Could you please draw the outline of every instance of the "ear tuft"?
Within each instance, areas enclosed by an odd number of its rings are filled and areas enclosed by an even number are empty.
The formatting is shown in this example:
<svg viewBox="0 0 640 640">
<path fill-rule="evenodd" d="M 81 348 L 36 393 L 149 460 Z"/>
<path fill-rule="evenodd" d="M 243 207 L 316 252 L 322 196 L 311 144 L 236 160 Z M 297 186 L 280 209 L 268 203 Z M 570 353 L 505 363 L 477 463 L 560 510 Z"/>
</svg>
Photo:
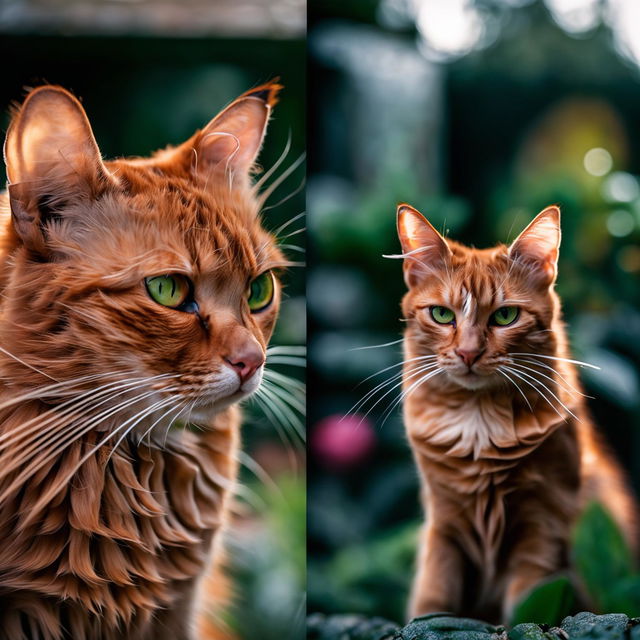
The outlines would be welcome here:
<svg viewBox="0 0 640 640">
<path fill-rule="evenodd" d="M 405 281 L 409 287 L 415 286 L 428 274 L 442 267 L 451 255 L 451 251 L 444 239 L 422 214 L 408 204 L 402 203 L 397 206 L 397 226 L 398 234 L 403 250 Z"/>
<path fill-rule="evenodd" d="M 509 247 L 509 256 L 513 259 L 521 262 L 531 267 L 531 276 L 543 286 L 550 286 L 555 281 L 557 274 L 557 264 L 561 239 L 560 220 L 560 208 L 554 205 L 548 207 L 538 214 Z"/>
<path fill-rule="evenodd" d="M 249 96 L 261 99 L 269 106 L 272 107 L 278 102 L 278 96 L 283 87 L 279 82 L 279 78 L 276 78 L 254 89 L 247 91 L 243 96 Z"/>
</svg>

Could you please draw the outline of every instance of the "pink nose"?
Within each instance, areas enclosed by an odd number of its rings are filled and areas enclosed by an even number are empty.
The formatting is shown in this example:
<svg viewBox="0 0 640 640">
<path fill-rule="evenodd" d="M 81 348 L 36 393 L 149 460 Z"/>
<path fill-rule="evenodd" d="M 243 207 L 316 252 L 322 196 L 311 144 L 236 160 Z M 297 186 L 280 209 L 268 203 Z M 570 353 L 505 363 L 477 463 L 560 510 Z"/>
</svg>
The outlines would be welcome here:
<svg viewBox="0 0 640 640">
<path fill-rule="evenodd" d="M 482 351 L 477 349 L 470 350 L 460 349 L 456 349 L 455 352 L 469 368 L 478 360 L 482 353 Z"/>
<path fill-rule="evenodd" d="M 256 343 L 247 345 L 239 352 L 229 357 L 225 358 L 226 362 L 234 369 L 239 376 L 242 383 L 246 382 L 263 364 L 265 360 L 263 352 L 259 345 Z"/>
</svg>

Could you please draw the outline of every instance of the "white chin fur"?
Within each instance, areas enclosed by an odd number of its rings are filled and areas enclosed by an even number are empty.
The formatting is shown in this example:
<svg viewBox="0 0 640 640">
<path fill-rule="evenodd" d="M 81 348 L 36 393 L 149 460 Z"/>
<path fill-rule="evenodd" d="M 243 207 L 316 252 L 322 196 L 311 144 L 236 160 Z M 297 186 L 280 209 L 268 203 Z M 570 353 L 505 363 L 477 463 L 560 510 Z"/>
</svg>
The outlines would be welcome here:
<svg viewBox="0 0 640 640">
<path fill-rule="evenodd" d="M 191 413 L 192 420 L 195 422 L 209 420 L 232 405 L 246 398 L 255 392 L 259 388 L 263 375 L 263 368 L 261 367 L 255 374 L 240 386 L 238 375 L 229 368 L 225 368 L 208 397 L 202 401 L 204 404 L 194 407 Z"/>
<path fill-rule="evenodd" d="M 467 374 L 460 375 L 450 372 L 446 372 L 449 379 L 459 386 L 467 389 L 474 390 L 489 387 L 495 385 L 495 375 L 481 375 L 473 374 L 471 375 Z"/>
</svg>

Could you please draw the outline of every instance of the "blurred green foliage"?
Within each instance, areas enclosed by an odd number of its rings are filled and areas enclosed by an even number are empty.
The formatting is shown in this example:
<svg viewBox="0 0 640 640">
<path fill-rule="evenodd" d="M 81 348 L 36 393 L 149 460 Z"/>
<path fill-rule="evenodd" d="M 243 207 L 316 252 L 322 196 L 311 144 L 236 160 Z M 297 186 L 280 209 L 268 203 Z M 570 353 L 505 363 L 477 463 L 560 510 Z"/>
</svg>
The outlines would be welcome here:
<svg viewBox="0 0 640 640">
<path fill-rule="evenodd" d="M 632 554 L 622 534 L 608 512 L 599 503 L 593 503 L 588 506 L 576 528 L 573 545 L 574 563 L 579 576 L 595 606 L 596 610 L 602 612 L 614 612 L 624 613 L 630 616 L 640 616 L 640 575 Z"/>
<path fill-rule="evenodd" d="M 546 581 L 537 586 L 517 605 L 510 621 L 510 626 L 517 626 L 518 624 L 529 623 L 552 625 L 558 624 L 571 612 L 574 600 L 572 586 L 567 576 L 559 576 Z"/>
<path fill-rule="evenodd" d="M 305 561 L 306 555 L 306 489 L 299 476 L 286 474 L 275 477 L 272 485 L 256 482 L 248 483 L 247 487 L 263 505 L 258 518 L 251 518 L 230 532 L 228 544 L 231 550 L 230 558 L 231 564 L 230 571 L 237 596 L 230 614 L 230 625 L 246 640 L 296 640 L 305 636 L 305 600 L 304 596 L 306 581 Z"/>
</svg>

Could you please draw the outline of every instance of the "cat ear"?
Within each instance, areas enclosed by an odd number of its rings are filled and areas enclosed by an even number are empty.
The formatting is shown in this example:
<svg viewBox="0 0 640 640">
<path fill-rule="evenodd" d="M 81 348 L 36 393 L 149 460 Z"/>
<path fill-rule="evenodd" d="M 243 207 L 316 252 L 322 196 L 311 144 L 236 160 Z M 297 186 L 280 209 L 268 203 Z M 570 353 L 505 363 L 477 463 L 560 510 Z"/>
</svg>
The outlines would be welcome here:
<svg viewBox="0 0 640 640">
<path fill-rule="evenodd" d="M 65 202 L 85 196 L 96 197 L 111 178 L 101 159 L 100 153 L 84 110 L 78 100 L 63 88 L 43 85 L 30 93 L 12 121 L 5 140 L 4 155 L 7 171 L 9 196 L 14 228 L 24 244 L 33 249 L 44 249 L 43 226 Z"/>
<path fill-rule="evenodd" d="M 410 288 L 419 282 L 427 275 L 444 266 L 445 262 L 451 255 L 451 251 L 445 240 L 423 215 L 411 206 L 403 203 L 397 206 L 397 229 L 403 252 L 405 281 Z"/>
<path fill-rule="evenodd" d="M 549 206 L 540 213 L 535 218 L 516 239 L 509 248 L 510 257 L 531 267 L 532 276 L 544 286 L 549 286 L 554 282 L 557 274 L 557 263 L 561 238 L 560 221 L 560 209 L 556 206 Z"/>
<path fill-rule="evenodd" d="M 274 81 L 247 92 L 238 98 L 213 119 L 198 135 L 194 147 L 197 154 L 197 173 L 206 178 L 212 172 L 221 172 L 241 180 L 247 180 L 262 145 L 272 107 L 276 104 L 278 92 L 283 88 Z"/>
</svg>

